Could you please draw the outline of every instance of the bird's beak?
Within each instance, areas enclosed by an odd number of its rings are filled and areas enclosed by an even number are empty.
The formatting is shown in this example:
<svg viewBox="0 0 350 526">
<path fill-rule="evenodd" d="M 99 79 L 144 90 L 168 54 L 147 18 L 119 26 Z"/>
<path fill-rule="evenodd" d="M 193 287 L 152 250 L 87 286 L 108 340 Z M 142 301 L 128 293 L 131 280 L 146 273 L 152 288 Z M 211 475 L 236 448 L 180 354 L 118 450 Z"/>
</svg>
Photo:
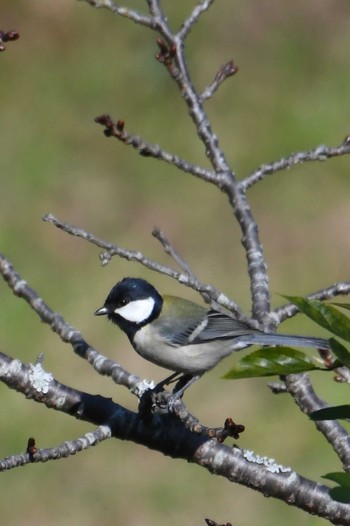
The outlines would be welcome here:
<svg viewBox="0 0 350 526">
<path fill-rule="evenodd" d="M 107 315 L 108 313 L 108 309 L 106 307 L 102 307 L 100 308 L 94 312 L 94 315 L 97 316 Z"/>
</svg>

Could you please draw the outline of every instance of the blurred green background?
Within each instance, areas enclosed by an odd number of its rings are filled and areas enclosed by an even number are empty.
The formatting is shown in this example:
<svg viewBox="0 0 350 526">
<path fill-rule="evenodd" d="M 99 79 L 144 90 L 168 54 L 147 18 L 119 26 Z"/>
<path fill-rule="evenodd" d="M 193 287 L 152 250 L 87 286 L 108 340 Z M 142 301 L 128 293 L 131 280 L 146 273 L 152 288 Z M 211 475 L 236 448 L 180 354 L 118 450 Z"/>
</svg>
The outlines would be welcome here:
<svg viewBox="0 0 350 526">
<path fill-rule="evenodd" d="M 250 302 L 244 255 L 240 243 L 240 234 L 225 197 L 214 188 L 157 161 L 139 156 L 113 139 L 107 140 L 93 118 L 105 112 L 125 120 L 127 130 L 203 166 L 209 165 L 178 92 L 162 66 L 154 59 L 156 35 L 140 26 L 75 0 L 1 1 L 1 30 L 17 29 L 22 37 L 1 54 L 0 116 L 2 129 L 1 162 L 0 250 L 11 260 L 20 274 L 95 347 L 142 377 L 161 379 L 165 373 L 133 354 L 127 341 L 113 326 L 91 316 L 113 284 L 125 275 L 143 276 L 163 290 L 200 301 L 194 293 L 137 265 L 116 259 L 102 269 L 96 248 L 42 223 L 41 215 L 50 212 L 109 241 L 144 252 L 148 257 L 173 265 L 150 234 L 154 224 L 162 228 L 201 279 L 221 288 L 249 311 Z M 350 131 L 350 4 L 348 0 L 300 1 L 223 0 L 215 3 L 195 27 L 187 41 L 188 61 L 195 85 L 201 90 L 211 82 L 220 66 L 232 58 L 241 70 L 206 105 L 215 132 L 237 176 L 244 177 L 259 165 L 319 144 L 338 145 Z M 326 522 L 221 479 L 183 461 L 175 461 L 131 443 L 113 440 L 67 460 L 26 467 L 2 474 L 0 514 L 4 524 L 68 525 L 125 524 L 154 525 L 204 524 L 204 516 L 236 525 L 320 525 Z M 322 163 L 311 163 L 271 177 L 251 190 L 249 195 L 267 257 L 274 307 L 282 303 L 279 293 L 303 295 L 349 277 L 348 262 L 350 243 L 349 156 Z M 341 468 L 327 443 L 287 397 L 271 395 L 266 380 L 225 382 L 219 378 L 231 364 L 228 360 L 186 393 L 187 406 L 207 425 L 221 425 L 228 415 L 247 427 L 239 443 L 319 481 L 322 474 Z M 137 401 L 125 390 L 100 377 L 53 334 L 22 301 L 15 298 L 4 283 L 0 282 L 1 304 L 0 329 L 2 351 L 31 363 L 41 351 L 45 356 L 44 366 L 60 381 L 89 392 L 109 396 L 135 410 Z M 24 450 L 29 436 L 35 436 L 38 447 L 50 447 L 83 434 L 92 427 L 48 410 L 1 386 L 1 458 Z M 315 374 L 313 378 L 319 394 L 332 403 L 344 403 L 346 387 L 334 383 L 329 375 Z M 195 2 L 163 1 L 171 26 L 176 29 Z M 283 330 L 323 334 L 302 318 L 284 324 Z M 145 0 L 124 3 L 145 10 Z"/>
</svg>

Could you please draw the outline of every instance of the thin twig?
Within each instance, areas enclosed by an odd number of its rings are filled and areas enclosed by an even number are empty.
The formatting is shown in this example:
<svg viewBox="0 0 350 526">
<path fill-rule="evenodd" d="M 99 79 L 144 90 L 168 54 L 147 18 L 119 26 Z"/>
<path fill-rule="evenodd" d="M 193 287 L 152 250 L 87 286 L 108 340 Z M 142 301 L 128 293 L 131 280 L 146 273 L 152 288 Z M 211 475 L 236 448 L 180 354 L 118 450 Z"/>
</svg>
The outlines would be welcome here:
<svg viewBox="0 0 350 526">
<path fill-rule="evenodd" d="M 104 8 L 110 11 L 115 14 L 129 19 L 141 25 L 154 29 L 156 29 L 156 27 L 154 19 L 143 14 L 135 10 L 125 7 L 118 6 L 116 3 L 111 0 L 79 0 L 84 1 L 94 7 L 99 8 Z"/>
<path fill-rule="evenodd" d="M 182 27 L 178 35 L 181 40 L 185 40 L 185 39 L 191 30 L 194 24 L 198 22 L 200 16 L 206 11 L 207 11 L 214 0 L 201 0 L 194 8 L 192 12 L 188 18 L 183 22 Z"/>
<path fill-rule="evenodd" d="M 337 296 L 346 295 L 350 294 L 350 281 L 346 282 L 339 282 L 333 285 L 310 294 L 305 296 L 308 299 L 316 299 L 322 301 L 328 300 L 333 298 Z M 298 307 L 294 304 L 288 303 L 274 310 L 271 315 L 276 321 L 279 324 L 287 319 L 296 315 L 299 311 Z"/>
<path fill-rule="evenodd" d="M 345 155 L 350 153 L 350 138 L 346 137 L 341 145 L 337 147 L 330 147 L 321 145 L 309 151 L 293 153 L 287 157 L 284 157 L 272 163 L 263 165 L 261 166 L 250 175 L 241 181 L 242 187 L 245 191 L 269 175 L 288 169 L 296 165 L 312 161 L 324 161 L 334 157 Z"/>
<path fill-rule="evenodd" d="M 212 97 L 222 83 L 228 78 L 234 75 L 238 72 L 238 67 L 234 64 L 232 60 L 222 66 L 221 66 L 212 83 L 206 88 L 204 90 L 200 96 L 200 99 L 202 103 Z"/>
<path fill-rule="evenodd" d="M 164 248 L 166 253 L 170 255 L 176 262 L 180 267 L 186 275 L 193 279 L 196 279 L 195 273 L 193 272 L 188 263 L 176 250 L 171 244 L 164 232 L 159 229 L 160 228 L 155 227 L 152 232 L 152 235 L 157 239 L 158 239 Z"/>
<path fill-rule="evenodd" d="M 96 430 L 88 432 L 85 435 L 74 440 L 67 441 L 53 448 L 37 449 L 35 442 L 33 445 L 33 439 L 28 440 L 32 443 L 25 453 L 9 456 L 0 461 L 0 472 L 33 463 L 41 463 L 53 460 L 59 460 L 78 453 L 98 444 L 112 436 L 110 428 L 104 425 L 98 427 Z"/>
<path fill-rule="evenodd" d="M 131 146 L 140 153 L 139 154 L 145 157 L 151 157 L 155 159 L 163 161 L 174 166 L 183 172 L 188 173 L 205 181 L 218 185 L 220 182 L 220 178 L 212 171 L 200 167 L 200 166 L 192 164 L 176 155 L 163 150 L 159 145 L 147 143 L 139 136 L 129 134 L 125 129 L 125 124 L 123 120 L 113 121 L 109 115 L 102 115 L 95 118 L 95 122 L 104 126 L 104 134 L 108 137 L 114 137 L 127 146 Z"/>
<path fill-rule="evenodd" d="M 208 298 L 213 301 L 229 310 L 239 319 L 255 327 L 257 326 L 249 317 L 245 316 L 243 312 L 235 302 L 211 285 L 202 282 L 197 279 L 176 271 L 169 267 L 160 264 L 146 257 L 139 251 L 132 251 L 104 241 L 96 237 L 92 234 L 82 229 L 61 221 L 50 213 L 43 217 L 43 220 L 51 223 L 58 228 L 69 234 L 83 239 L 105 250 L 100 256 L 102 264 L 106 265 L 114 255 L 128 260 L 137 262 L 149 269 L 175 279 L 180 283 L 200 293 L 204 300 L 208 302 Z"/>
</svg>

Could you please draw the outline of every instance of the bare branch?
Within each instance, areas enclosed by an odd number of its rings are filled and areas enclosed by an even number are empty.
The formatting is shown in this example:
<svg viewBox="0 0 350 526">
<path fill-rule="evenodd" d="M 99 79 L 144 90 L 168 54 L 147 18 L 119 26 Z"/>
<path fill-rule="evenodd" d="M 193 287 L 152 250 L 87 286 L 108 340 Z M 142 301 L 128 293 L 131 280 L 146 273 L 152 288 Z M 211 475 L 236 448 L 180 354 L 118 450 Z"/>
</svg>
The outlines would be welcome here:
<svg viewBox="0 0 350 526">
<path fill-rule="evenodd" d="M 206 11 L 207 11 L 214 0 L 201 0 L 195 7 L 189 17 L 183 22 L 182 27 L 178 35 L 181 40 L 185 39 L 195 23 L 198 22 L 200 16 Z"/>
<path fill-rule="evenodd" d="M 78 439 L 67 441 L 53 448 L 37 449 L 34 439 L 29 439 L 30 446 L 28 446 L 26 453 L 9 456 L 0 461 L 0 472 L 28 464 L 46 462 L 50 460 L 58 460 L 78 453 L 98 444 L 103 441 L 111 437 L 111 429 L 107 426 L 99 426 L 96 430 L 87 433 Z"/>
<path fill-rule="evenodd" d="M 337 296 L 350 294 L 350 282 L 338 282 L 338 283 L 305 296 L 308 299 L 316 299 L 322 301 L 331 299 Z M 271 314 L 276 320 L 278 324 L 295 315 L 300 312 L 297 306 L 289 303 L 274 310 Z"/>
<path fill-rule="evenodd" d="M 253 466 L 257 467 L 262 459 L 258 456 L 255 461 L 252 453 L 252 462 L 245 463 L 245 459 L 250 457 L 250 452 L 227 448 L 212 441 L 207 441 L 195 453 L 195 457 L 204 455 L 204 463 L 199 460 L 199 465 L 204 465 L 213 473 L 224 476 L 230 480 L 260 491 L 261 483 L 265 489 L 264 494 L 280 499 L 309 513 L 315 514 L 327 519 L 334 524 L 348 525 L 350 518 L 350 506 L 346 504 L 341 504 L 331 499 L 329 495 L 329 488 L 320 484 L 312 482 L 291 471 L 271 473 L 268 468 L 256 471 Z"/>
<path fill-rule="evenodd" d="M 152 28 L 152 29 L 156 29 L 155 22 L 153 18 L 142 14 L 135 10 L 125 7 L 119 6 L 111 0 L 79 0 L 84 1 L 94 7 L 99 8 L 104 8 L 110 11 L 115 14 L 129 19 L 141 25 Z"/>
<path fill-rule="evenodd" d="M 211 85 L 206 88 L 205 89 L 200 96 L 200 99 L 202 103 L 206 100 L 212 97 L 222 83 L 228 78 L 234 75 L 238 72 L 238 67 L 234 64 L 232 60 L 220 67 L 219 71 L 216 75 L 214 80 Z"/>
<path fill-rule="evenodd" d="M 228 163 L 222 150 L 219 146 L 217 137 L 213 132 L 207 115 L 204 110 L 200 95 L 196 92 L 187 68 L 187 63 L 184 50 L 184 37 L 202 12 L 210 6 L 210 1 L 202 0 L 193 11 L 187 22 L 178 34 L 173 34 L 168 25 L 166 17 L 162 11 L 158 0 L 147 0 L 153 21 L 152 29 L 156 29 L 159 34 L 163 37 L 164 41 L 157 40 L 161 46 L 161 52 L 157 57 L 166 67 L 169 73 L 176 83 L 187 106 L 198 135 L 204 146 L 206 154 L 214 169 L 215 176 L 210 175 L 206 180 L 215 184 L 221 190 L 226 193 L 242 232 L 242 242 L 246 252 L 252 299 L 252 311 L 255 318 L 262 323 L 268 321 L 266 316 L 270 309 L 270 297 L 266 263 L 259 237 L 258 229 L 245 194 Z M 192 169 L 191 173 L 197 175 Z M 145 151 L 149 155 L 147 147 Z"/>
<path fill-rule="evenodd" d="M 301 374 L 297 375 L 288 375 L 285 379 L 287 389 L 300 409 L 307 414 L 325 407 L 330 407 L 326 403 L 317 396 L 311 384 L 307 374 Z M 325 436 L 326 440 L 330 443 L 342 462 L 345 470 L 350 472 L 350 447 L 349 434 L 336 420 L 330 421 L 316 421 L 315 424 L 318 430 Z"/>
<path fill-rule="evenodd" d="M 159 145 L 147 143 L 139 136 L 130 135 L 125 129 L 123 120 L 119 120 L 114 123 L 109 115 L 103 115 L 95 118 L 95 122 L 105 127 L 104 133 L 106 137 L 114 137 L 127 146 L 131 146 L 138 151 L 141 156 L 148 157 L 163 161 L 174 166 L 183 172 L 191 174 L 205 181 L 218 185 L 220 185 L 219 177 L 213 171 L 207 170 L 198 166 L 190 163 L 176 155 L 163 150 Z"/>
<path fill-rule="evenodd" d="M 245 249 L 248 266 L 248 272 L 250 279 L 250 287 L 252 298 L 252 305 L 253 316 L 261 322 L 265 321 L 266 314 L 270 311 L 270 296 L 268 282 L 267 269 L 259 236 L 258 229 L 245 194 L 228 163 L 223 152 L 219 146 L 217 137 L 212 131 L 210 122 L 201 102 L 200 97 L 194 88 L 186 64 L 186 59 L 181 39 L 177 37 L 173 39 L 176 46 L 176 62 L 180 73 L 175 79 L 181 91 L 183 97 L 188 107 L 189 113 L 196 127 L 197 133 L 204 145 L 206 153 L 216 173 L 220 175 L 220 189 L 226 193 L 242 232 L 242 242 Z"/>
<path fill-rule="evenodd" d="M 196 279 L 195 273 L 191 269 L 187 261 L 185 261 L 171 244 L 164 233 L 159 228 L 155 227 L 152 232 L 152 235 L 157 239 L 158 239 L 164 248 L 166 253 L 170 255 L 177 263 L 180 267 L 185 273 L 187 275 L 192 279 Z"/>
<path fill-rule="evenodd" d="M 99 353 L 86 342 L 80 332 L 70 325 L 67 324 L 61 315 L 53 311 L 33 289 L 17 274 L 9 261 L 0 253 L 0 273 L 15 295 L 25 300 L 44 323 L 48 324 L 53 331 L 58 334 L 62 341 L 71 345 L 75 353 L 82 358 L 86 359 L 99 374 L 105 375 L 111 377 L 116 384 L 125 386 L 132 392 L 138 395 L 140 390 L 142 391 L 144 382 L 136 376 L 131 374 L 125 370 L 118 364 L 105 357 Z"/>
<path fill-rule="evenodd" d="M 113 402 L 110 398 L 87 394 L 60 384 L 51 377 L 44 390 L 39 388 L 41 384 L 35 383 L 31 377 L 33 366 L 24 364 L 17 360 L 13 360 L 0 353 L 0 380 L 6 383 L 11 388 L 15 389 L 49 407 L 69 414 L 75 417 L 98 425 L 103 438 L 109 438 L 109 429 L 113 437 L 138 443 L 169 456 L 193 462 L 216 474 L 224 477 L 231 481 L 254 489 L 266 495 L 280 499 L 308 512 L 325 518 L 335 524 L 348 525 L 350 520 L 350 507 L 334 501 L 329 497 L 329 488 L 301 477 L 290 469 L 279 465 L 274 461 L 237 448 L 228 447 L 212 439 L 189 431 L 179 419 L 169 415 L 157 416 L 145 421 L 138 415 Z M 47 460 L 55 458 L 53 450 L 45 456 Z M 36 455 L 32 444 L 29 454 Z M 6 460 L 3 469 L 9 469 L 9 464 Z M 15 459 L 19 466 L 22 459 Z"/>
<path fill-rule="evenodd" d="M 137 262 L 149 269 L 175 279 L 180 283 L 196 291 L 201 294 L 204 300 L 208 302 L 208 298 L 234 313 L 237 318 L 255 327 L 257 327 L 250 318 L 246 316 L 236 303 L 220 291 L 211 285 L 202 282 L 197 279 L 176 271 L 171 268 L 160 264 L 146 257 L 139 251 L 132 251 L 104 241 L 96 237 L 92 234 L 82 229 L 61 221 L 50 213 L 43 217 L 43 220 L 51 223 L 58 228 L 69 234 L 83 239 L 105 250 L 100 256 L 103 265 L 107 265 L 111 258 L 116 255 L 127 260 Z"/>
<path fill-rule="evenodd" d="M 294 153 L 287 157 L 284 157 L 279 160 L 269 164 L 260 166 L 257 170 L 243 180 L 241 182 L 242 187 L 245 191 L 267 176 L 290 168 L 296 165 L 311 161 L 324 161 L 334 157 L 345 155 L 350 153 L 350 136 L 346 137 L 341 145 L 337 147 L 330 147 L 322 145 L 318 146 L 312 150 L 304 152 L 300 152 Z"/>
</svg>

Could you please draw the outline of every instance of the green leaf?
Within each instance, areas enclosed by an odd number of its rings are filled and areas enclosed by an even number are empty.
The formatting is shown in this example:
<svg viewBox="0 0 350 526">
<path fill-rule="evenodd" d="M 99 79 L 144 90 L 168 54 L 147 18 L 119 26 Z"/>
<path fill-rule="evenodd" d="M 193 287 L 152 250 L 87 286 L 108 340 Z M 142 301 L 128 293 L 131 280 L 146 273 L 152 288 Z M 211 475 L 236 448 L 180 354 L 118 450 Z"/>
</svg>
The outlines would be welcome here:
<svg viewBox="0 0 350 526">
<path fill-rule="evenodd" d="M 350 310 L 350 303 L 346 303 L 332 302 L 332 306 L 333 305 L 349 310 Z"/>
<path fill-rule="evenodd" d="M 334 334 L 350 342 L 350 319 L 331 305 L 323 303 L 320 301 L 311 299 L 307 299 L 295 296 L 285 296 L 289 301 L 297 306 L 301 312 L 321 326 L 332 332 Z"/>
<path fill-rule="evenodd" d="M 322 478 L 330 480 L 350 490 L 350 473 L 338 472 L 333 472 L 325 474 Z"/>
<path fill-rule="evenodd" d="M 350 367 L 350 354 L 348 350 L 341 344 L 336 340 L 332 338 L 329 341 L 331 349 L 342 365 L 349 367 Z"/>
<path fill-rule="evenodd" d="M 346 503 L 350 503 L 350 473 L 338 472 L 333 472 L 327 474 L 323 476 L 323 478 L 336 482 L 339 486 L 330 489 L 329 493 L 332 499 L 338 502 Z"/>
<path fill-rule="evenodd" d="M 222 377 L 226 379 L 236 379 L 290 374 L 303 372 L 318 369 L 325 370 L 319 366 L 317 361 L 300 351 L 285 347 L 276 347 L 268 348 L 264 348 L 256 351 L 244 357 L 236 363 L 229 371 Z"/>
<path fill-rule="evenodd" d="M 350 503 L 350 489 L 341 487 L 334 487 L 336 488 L 332 488 L 328 491 L 332 499 L 337 502 L 346 503 Z"/>
<path fill-rule="evenodd" d="M 337 406 L 325 408 L 315 411 L 309 414 L 310 419 L 314 421 L 321 420 L 326 420 L 345 419 L 350 418 L 350 405 L 341 405 Z"/>
</svg>

